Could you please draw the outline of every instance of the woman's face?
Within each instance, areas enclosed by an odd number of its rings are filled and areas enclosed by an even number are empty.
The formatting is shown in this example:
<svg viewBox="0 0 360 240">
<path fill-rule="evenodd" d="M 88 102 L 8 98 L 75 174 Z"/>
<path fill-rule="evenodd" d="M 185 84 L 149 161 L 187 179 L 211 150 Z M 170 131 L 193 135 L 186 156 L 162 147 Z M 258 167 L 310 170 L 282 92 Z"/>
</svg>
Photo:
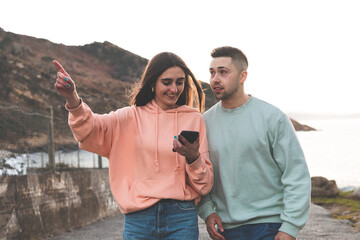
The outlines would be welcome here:
<svg viewBox="0 0 360 240">
<path fill-rule="evenodd" d="M 155 102 L 164 110 L 172 109 L 178 107 L 176 104 L 180 95 L 181 95 L 184 89 L 185 79 L 185 74 L 183 70 L 177 66 L 169 68 L 162 73 L 156 81 L 155 90 Z"/>
</svg>

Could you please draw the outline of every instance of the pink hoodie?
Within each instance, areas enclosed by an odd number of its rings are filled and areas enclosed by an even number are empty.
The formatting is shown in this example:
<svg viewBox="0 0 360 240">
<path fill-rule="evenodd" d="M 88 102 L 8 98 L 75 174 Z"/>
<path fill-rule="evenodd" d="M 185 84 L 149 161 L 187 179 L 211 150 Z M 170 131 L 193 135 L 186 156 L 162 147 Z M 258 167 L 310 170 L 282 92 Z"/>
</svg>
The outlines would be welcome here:
<svg viewBox="0 0 360 240">
<path fill-rule="evenodd" d="M 121 212 L 125 214 L 150 207 L 161 199 L 193 200 L 197 203 L 202 195 L 206 194 L 210 191 L 213 184 L 213 172 L 212 165 L 209 159 L 209 151 L 204 120 L 198 110 L 184 105 L 174 109 L 164 111 L 153 100 L 145 106 L 141 107 L 132 106 L 122 108 L 108 114 L 100 115 L 92 113 L 91 109 L 83 102 L 76 109 L 69 109 L 69 124 L 81 149 L 96 153 L 109 159 L 109 173 L 110 183 L 113 195 L 120 207 Z M 182 130 L 200 131 L 200 146 L 199 151 L 201 156 L 191 164 L 187 164 L 184 157 L 172 151 L 174 136 L 179 135 Z"/>
</svg>

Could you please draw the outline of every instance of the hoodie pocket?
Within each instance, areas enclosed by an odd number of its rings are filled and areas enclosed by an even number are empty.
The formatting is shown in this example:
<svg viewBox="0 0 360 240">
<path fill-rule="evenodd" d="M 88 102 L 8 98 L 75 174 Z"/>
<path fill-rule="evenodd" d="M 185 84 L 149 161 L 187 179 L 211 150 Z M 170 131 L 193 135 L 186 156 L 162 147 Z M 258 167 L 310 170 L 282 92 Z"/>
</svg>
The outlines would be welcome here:
<svg viewBox="0 0 360 240">
<path fill-rule="evenodd" d="M 184 193 L 181 186 L 179 186 L 177 182 L 172 181 L 164 179 L 166 180 L 135 180 L 131 186 L 129 190 L 129 194 L 133 196 L 137 201 L 143 201 L 143 199 L 155 198 L 156 199 L 184 199 Z"/>
</svg>

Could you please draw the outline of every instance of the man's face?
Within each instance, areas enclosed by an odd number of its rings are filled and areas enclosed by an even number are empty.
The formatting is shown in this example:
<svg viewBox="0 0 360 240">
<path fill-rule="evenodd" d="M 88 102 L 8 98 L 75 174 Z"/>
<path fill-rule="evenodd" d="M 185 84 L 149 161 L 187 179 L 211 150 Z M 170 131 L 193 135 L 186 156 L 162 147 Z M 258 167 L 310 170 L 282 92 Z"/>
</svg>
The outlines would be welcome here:
<svg viewBox="0 0 360 240">
<path fill-rule="evenodd" d="M 238 70 L 232 62 L 232 59 L 229 57 L 216 57 L 211 61 L 209 70 L 210 72 L 210 84 L 213 92 L 216 98 L 220 100 L 225 100 L 230 98 L 234 96 L 236 92 L 238 92 L 240 84 L 240 74 Z"/>
</svg>

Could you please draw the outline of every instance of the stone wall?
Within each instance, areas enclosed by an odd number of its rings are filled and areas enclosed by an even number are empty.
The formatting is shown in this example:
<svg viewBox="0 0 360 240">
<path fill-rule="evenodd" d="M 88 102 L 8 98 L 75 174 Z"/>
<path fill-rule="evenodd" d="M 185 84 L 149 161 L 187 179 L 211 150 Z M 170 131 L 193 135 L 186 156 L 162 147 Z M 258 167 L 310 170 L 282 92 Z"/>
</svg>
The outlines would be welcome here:
<svg viewBox="0 0 360 240">
<path fill-rule="evenodd" d="M 112 195 L 108 178 L 108 169 L 88 169 L 82 170 L 70 171 L 52 174 L 52 173 L 29 174 L 24 176 L 0 176 L 0 239 L 42 239 L 49 236 L 65 232 L 70 229 L 86 225 L 90 223 L 106 217 L 113 216 L 119 213 L 119 209 Z"/>
</svg>

